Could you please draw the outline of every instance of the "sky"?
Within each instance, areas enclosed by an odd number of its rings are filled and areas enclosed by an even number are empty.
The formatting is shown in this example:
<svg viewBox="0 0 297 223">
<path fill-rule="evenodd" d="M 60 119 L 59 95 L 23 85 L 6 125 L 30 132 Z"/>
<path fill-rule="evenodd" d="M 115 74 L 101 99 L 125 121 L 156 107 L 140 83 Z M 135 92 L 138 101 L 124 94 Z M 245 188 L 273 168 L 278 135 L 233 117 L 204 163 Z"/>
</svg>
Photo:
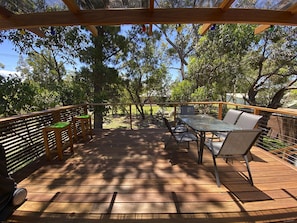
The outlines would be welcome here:
<svg viewBox="0 0 297 223">
<path fill-rule="evenodd" d="M 10 73 L 15 73 L 18 60 L 19 60 L 19 54 L 14 50 L 14 46 L 9 41 L 5 41 L 2 43 L 0 43 L 0 63 L 4 65 L 4 69 L 2 68 L 0 68 L 0 74 L 4 75 L 8 75 Z"/>
</svg>

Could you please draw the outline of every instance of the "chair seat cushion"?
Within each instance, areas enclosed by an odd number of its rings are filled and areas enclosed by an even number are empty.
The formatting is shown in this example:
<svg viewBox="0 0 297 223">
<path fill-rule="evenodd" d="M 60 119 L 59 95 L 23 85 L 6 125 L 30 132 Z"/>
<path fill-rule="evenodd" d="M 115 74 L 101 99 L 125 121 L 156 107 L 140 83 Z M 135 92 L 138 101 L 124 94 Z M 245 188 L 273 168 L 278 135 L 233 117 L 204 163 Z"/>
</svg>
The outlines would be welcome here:
<svg viewBox="0 0 297 223">
<path fill-rule="evenodd" d="M 186 132 L 188 131 L 187 127 L 183 125 L 176 125 L 178 126 L 174 127 L 171 128 L 173 132 L 177 133 L 181 133 Z"/>
<path fill-rule="evenodd" d="M 182 142 L 187 142 L 199 140 L 196 138 L 198 137 L 193 134 L 188 132 L 183 132 L 185 133 L 175 133 L 174 135 L 177 141 Z"/>
<path fill-rule="evenodd" d="M 71 123 L 67 122 L 56 122 L 58 123 L 55 123 L 49 127 L 53 128 L 63 128 L 69 125 Z"/>
<path fill-rule="evenodd" d="M 215 156 L 218 155 L 219 152 L 222 146 L 223 142 L 224 141 L 208 141 L 210 142 L 205 142 L 205 144 L 210 151 L 211 149 L 211 151 Z"/>
</svg>

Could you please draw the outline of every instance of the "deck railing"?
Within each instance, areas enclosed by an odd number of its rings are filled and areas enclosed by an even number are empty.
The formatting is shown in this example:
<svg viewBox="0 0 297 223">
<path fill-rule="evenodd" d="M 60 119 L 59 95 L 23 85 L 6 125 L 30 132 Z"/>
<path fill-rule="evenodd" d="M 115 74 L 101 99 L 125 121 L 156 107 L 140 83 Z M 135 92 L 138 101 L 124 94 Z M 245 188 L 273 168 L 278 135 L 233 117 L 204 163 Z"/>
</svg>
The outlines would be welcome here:
<svg viewBox="0 0 297 223">
<path fill-rule="evenodd" d="M 43 128 L 57 121 L 67 121 L 71 122 L 73 116 L 87 113 L 92 114 L 95 106 L 104 106 L 106 109 L 103 128 L 117 128 L 122 127 L 130 129 L 144 128 L 151 124 L 162 126 L 163 124 L 161 117 L 165 115 L 174 120 L 179 112 L 180 103 L 165 103 L 163 104 L 145 104 L 145 111 L 147 116 L 145 125 L 139 125 L 139 114 L 133 105 L 115 104 L 88 104 L 61 107 L 33 113 L 5 118 L 0 119 L 0 143 L 5 147 L 8 168 L 9 172 L 13 173 L 45 155 L 44 143 L 42 132 Z M 239 104 L 235 104 L 223 102 L 189 102 L 195 106 L 196 113 L 208 113 L 222 120 L 226 111 L 231 108 L 240 109 L 264 116 L 259 123 L 258 127 L 263 130 L 262 136 L 258 142 L 258 146 L 280 157 L 293 165 L 297 166 L 297 111 L 293 110 L 277 109 L 278 110 Z M 49 138 L 50 147 L 56 146 L 53 133 Z M 122 116 L 123 124 L 111 125 L 112 122 L 120 120 L 116 118 Z"/>
<path fill-rule="evenodd" d="M 262 135 L 257 143 L 258 146 L 276 155 L 297 167 L 297 109 L 273 109 L 261 107 L 223 102 L 189 102 L 185 105 L 194 105 L 196 113 L 205 113 L 210 114 L 219 119 L 223 118 L 228 109 L 232 108 L 242 110 L 246 112 L 257 114 L 263 116 L 260 120 L 257 127 L 262 129 Z M 101 106 L 105 106 L 109 111 L 105 117 L 105 128 L 114 128 L 119 126 L 132 129 L 135 129 L 143 127 L 138 123 L 140 115 L 133 105 L 129 104 L 125 105 L 121 104 L 92 104 L 91 107 Z M 144 109 L 147 118 L 145 121 L 144 128 L 151 124 L 158 125 L 163 125 L 162 116 L 167 116 L 173 120 L 175 120 L 177 115 L 180 111 L 180 106 L 186 104 L 182 103 L 160 103 L 156 104 L 145 104 Z M 123 123 L 115 125 L 111 124 L 113 119 L 122 116 Z M 122 119 L 117 118 L 117 122 Z"/>
<path fill-rule="evenodd" d="M 44 110 L 46 111 L 36 112 L 24 115 L 14 116 L 0 119 L 0 142 L 3 146 L 6 153 L 7 167 L 9 172 L 13 173 L 36 160 L 45 155 L 44 143 L 42 129 L 47 126 L 59 121 L 68 121 L 70 122 L 73 116 L 82 114 L 87 111 L 87 105 L 77 105 L 75 106 L 67 106 L 59 108 Z M 55 145 L 54 134 L 49 134 L 49 142 L 50 146 Z M 66 135 L 61 137 L 65 139 Z"/>
</svg>

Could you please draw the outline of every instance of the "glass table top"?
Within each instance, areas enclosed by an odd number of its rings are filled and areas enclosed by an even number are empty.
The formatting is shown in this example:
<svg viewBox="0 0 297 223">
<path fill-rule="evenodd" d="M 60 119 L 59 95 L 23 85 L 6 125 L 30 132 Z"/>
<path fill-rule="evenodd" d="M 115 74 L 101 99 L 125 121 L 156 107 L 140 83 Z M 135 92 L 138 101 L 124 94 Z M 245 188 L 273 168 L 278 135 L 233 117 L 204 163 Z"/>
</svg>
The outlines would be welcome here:
<svg viewBox="0 0 297 223">
<path fill-rule="evenodd" d="M 178 118 L 194 130 L 201 132 L 224 132 L 236 130 L 240 130 L 241 128 L 237 126 L 223 121 L 206 114 L 201 114 L 197 115 L 179 115 Z"/>
</svg>

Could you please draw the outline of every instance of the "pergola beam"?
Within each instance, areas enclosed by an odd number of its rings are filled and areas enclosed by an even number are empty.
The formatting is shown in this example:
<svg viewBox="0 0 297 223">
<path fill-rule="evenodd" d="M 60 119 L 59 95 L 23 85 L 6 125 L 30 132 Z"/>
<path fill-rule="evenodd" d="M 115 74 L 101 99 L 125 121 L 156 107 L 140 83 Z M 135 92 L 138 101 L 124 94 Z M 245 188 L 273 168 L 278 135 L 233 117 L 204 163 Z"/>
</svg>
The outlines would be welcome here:
<svg viewBox="0 0 297 223">
<path fill-rule="evenodd" d="M 68 8 L 74 15 L 79 16 L 79 15 L 81 11 L 75 0 L 63 0 L 63 1 Z M 86 25 L 86 27 L 94 36 L 98 36 L 98 31 L 96 27 L 92 25 Z"/>
<path fill-rule="evenodd" d="M 229 7 L 230 9 L 230 7 L 235 0 L 224 0 L 219 6 L 219 8 L 223 10 L 224 11 L 226 11 Z M 209 29 L 212 25 L 211 23 L 207 23 L 205 24 L 204 24 L 200 27 L 199 32 L 200 35 L 204 35 Z"/>
<path fill-rule="evenodd" d="M 0 20 L 0 30 L 20 28 L 32 28 L 50 26 L 97 25 L 110 25 L 133 24 L 199 24 L 203 23 L 222 24 L 262 24 L 271 25 L 269 24 L 296 26 L 297 24 L 297 15 L 287 11 L 279 11 L 252 9 L 235 9 L 231 8 L 223 13 L 221 9 L 217 8 L 185 8 L 163 9 L 157 9 L 155 8 L 153 12 L 147 9 L 135 9 L 129 10 L 125 9 L 121 10 L 106 10 L 102 9 L 92 10 L 81 10 L 79 16 L 74 15 L 72 12 L 66 11 L 62 11 L 39 13 L 12 15 L 7 19 Z"/>
<path fill-rule="evenodd" d="M 270 25 L 260 25 L 256 27 L 254 33 L 254 34 L 258 34 L 265 31 L 266 30 L 272 26 Z M 296 14 L 297 12 L 297 3 L 293 5 L 286 10 L 290 12 L 293 14 Z"/>
<path fill-rule="evenodd" d="M 2 17 L 4 19 L 9 20 L 11 16 L 12 16 L 15 14 L 5 8 L 1 6 L 0 7 L 0 17 Z M 38 28 L 28 28 L 27 30 L 41 37 L 45 37 L 45 35 L 43 31 L 42 31 Z"/>
</svg>

